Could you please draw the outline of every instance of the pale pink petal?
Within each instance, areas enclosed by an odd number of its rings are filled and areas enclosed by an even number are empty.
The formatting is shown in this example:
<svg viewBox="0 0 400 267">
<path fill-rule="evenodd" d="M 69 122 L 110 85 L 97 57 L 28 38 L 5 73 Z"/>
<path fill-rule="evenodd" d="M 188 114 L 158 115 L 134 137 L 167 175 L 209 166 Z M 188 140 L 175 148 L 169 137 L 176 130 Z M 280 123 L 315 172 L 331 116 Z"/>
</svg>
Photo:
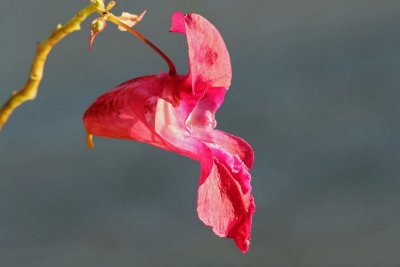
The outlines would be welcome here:
<svg viewBox="0 0 400 267">
<path fill-rule="evenodd" d="M 238 137 L 222 131 L 218 130 L 209 131 L 205 131 L 197 127 L 192 136 L 206 143 L 213 144 L 217 144 L 219 145 L 230 154 L 234 156 L 238 156 L 248 169 L 252 168 L 254 161 L 254 153 L 252 147 L 244 140 Z"/>
<path fill-rule="evenodd" d="M 226 92 L 226 88 L 215 88 L 211 87 L 205 92 L 203 97 L 198 100 L 197 104 L 192 111 L 186 121 L 186 124 L 190 125 L 193 127 L 203 128 L 205 131 L 210 130 L 216 127 L 217 123 L 215 119 L 215 113 L 220 106 L 224 100 L 224 97 Z"/>
<path fill-rule="evenodd" d="M 179 112 L 180 108 L 175 108 L 170 102 L 160 99 L 157 105 L 157 109 L 155 121 L 155 132 L 164 138 L 165 143 L 169 144 L 167 148 L 169 150 L 188 157 L 192 159 L 200 162 L 201 171 L 200 180 L 204 180 L 209 176 L 213 166 L 214 156 L 212 150 L 203 142 L 195 138 L 191 134 L 190 129 L 187 129 L 184 124 L 181 113 Z"/>
<path fill-rule="evenodd" d="M 224 147 L 224 149 L 233 155 L 238 155 L 249 169 L 252 167 L 254 159 L 254 154 L 250 145 L 240 138 L 218 130 L 213 130 L 217 124 L 215 117 L 215 113 L 218 109 L 224 100 L 225 90 L 218 88 L 210 88 L 201 99 L 199 99 L 196 106 L 194 107 L 186 120 L 186 124 L 192 129 L 192 136 L 204 142 L 212 144 L 218 144 Z"/>
</svg>

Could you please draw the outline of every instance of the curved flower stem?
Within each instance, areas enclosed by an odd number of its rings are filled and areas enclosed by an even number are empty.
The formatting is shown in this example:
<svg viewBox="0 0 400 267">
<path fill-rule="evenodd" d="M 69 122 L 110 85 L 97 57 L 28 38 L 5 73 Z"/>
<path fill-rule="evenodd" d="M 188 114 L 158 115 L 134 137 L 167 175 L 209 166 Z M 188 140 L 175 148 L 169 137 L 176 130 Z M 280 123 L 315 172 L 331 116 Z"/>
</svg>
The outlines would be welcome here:
<svg viewBox="0 0 400 267">
<path fill-rule="evenodd" d="M 169 73 L 172 77 L 173 76 L 177 74 L 176 68 L 174 64 L 164 52 L 163 52 L 155 45 L 149 40 L 141 34 L 129 26 L 122 22 L 114 15 L 110 13 L 106 16 L 107 20 L 125 29 L 142 41 L 145 43 L 159 55 L 161 56 L 164 61 L 168 64 L 169 69 Z"/>
<path fill-rule="evenodd" d="M 80 11 L 69 21 L 64 25 L 58 24 L 54 32 L 43 41 L 37 45 L 36 53 L 32 64 L 28 80 L 24 86 L 19 90 L 14 92 L 13 94 L 0 110 L 0 130 L 7 121 L 9 117 L 16 108 L 27 101 L 35 99 L 37 94 L 38 88 L 43 76 L 43 72 L 48 55 L 54 46 L 65 37 L 71 33 L 80 30 L 80 24 L 91 14 L 100 11 L 100 7 L 94 4 L 91 4 Z"/>
</svg>

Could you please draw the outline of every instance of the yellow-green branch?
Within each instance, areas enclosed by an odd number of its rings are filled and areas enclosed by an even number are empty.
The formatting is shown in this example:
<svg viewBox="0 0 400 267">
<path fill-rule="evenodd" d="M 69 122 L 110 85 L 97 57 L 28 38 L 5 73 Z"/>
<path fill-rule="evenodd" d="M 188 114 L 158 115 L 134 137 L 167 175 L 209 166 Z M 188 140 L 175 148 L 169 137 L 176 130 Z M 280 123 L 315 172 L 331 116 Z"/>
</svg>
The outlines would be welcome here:
<svg viewBox="0 0 400 267">
<path fill-rule="evenodd" d="M 80 11 L 68 22 L 64 25 L 59 24 L 51 35 L 49 36 L 42 42 L 37 45 L 36 53 L 33 61 L 27 82 L 20 90 L 14 92 L 13 94 L 0 110 L 0 130 L 4 125 L 10 116 L 15 109 L 22 104 L 27 101 L 35 99 L 42 78 L 45 65 L 48 55 L 54 46 L 65 37 L 71 33 L 80 30 L 80 24 L 91 14 L 100 11 L 98 6 L 94 4 L 91 4 Z"/>
<path fill-rule="evenodd" d="M 122 22 L 116 16 L 108 11 L 115 6 L 115 1 L 110 1 L 106 8 L 104 5 L 104 0 L 91 0 L 92 4 L 91 4 L 77 13 L 73 18 L 64 25 L 59 24 L 51 35 L 47 37 L 44 41 L 38 44 L 27 82 L 20 90 L 14 92 L 7 102 L 0 108 L 0 131 L 16 108 L 25 102 L 30 100 L 34 100 L 37 94 L 40 83 L 42 79 L 45 65 L 48 56 L 53 47 L 60 41 L 72 32 L 80 30 L 80 25 L 87 17 L 93 13 L 100 13 L 103 18 L 119 26 L 124 28 L 148 45 L 156 52 L 160 55 L 163 60 L 168 64 L 170 71 L 170 75 L 176 75 L 176 68 L 170 59 L 157 47 L 145 37 Z"/>
</svg>

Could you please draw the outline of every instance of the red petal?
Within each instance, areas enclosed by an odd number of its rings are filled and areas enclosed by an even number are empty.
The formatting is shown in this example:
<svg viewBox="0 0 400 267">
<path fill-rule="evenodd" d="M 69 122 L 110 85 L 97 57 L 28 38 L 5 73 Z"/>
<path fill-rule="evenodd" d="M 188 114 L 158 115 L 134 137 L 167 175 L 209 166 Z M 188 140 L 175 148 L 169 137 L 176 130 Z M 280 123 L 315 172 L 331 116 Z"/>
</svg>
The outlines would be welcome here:
<svg viewBox="0 0 400 267">
<path fill-rule="evenodd" d="M 207 146 L 191 136 L 190 131 L 186 128 L 185 123 L 187 115 L 193 108 L 196 103 L 194 98 L 184 94 L 183 101 L 177 106 L 173 104 L 173 99 L 177 88 L 183 91 L 187 91 L 182 81 L 182 75 L 170 76 L 166 74 L 161 74 L 137 78 L 124 83 L 99 97 L 88 109 L 85 113 L 83 118 L 83 122 L 88 133 L 102 137 L 134 140 L 147 143 L 158 147 L 184 155 L 202 163 L 202 167 L 205 173 L 210 173 L 212 165 L 212 155 L 209 160 L 203 155 L 209 150 Z"/>
<path fill-rule="evenodd" d="M 193 136 L 207 143 L 214 144 L 218 144 L 231 155 L 237 155 L 249 170 L 252 168 L 254 161 L 254 153 L 252 147 L 244 140 L 238 137 L 222 131 L 216 130 L 208 131 L 201 134 L 197 132 Z"/>
<path fill-rule="evenodd" d="M 231 155 L 216 145 L 211 147 L 214 155 L 214 162 L 211 173 L 205 180 L 201 180 L 198 191 L 198 196 L 197 209 L 199 217 L 205 224 L 211 226 L 217 235 L 234 239 L 239 249 L 245 253 L 249 247 L 251 235 L 251 228 L 252 216 L 255 210 L 255 206 L 253 198 L 251 194 L 250 180 L 251 178 L 246 166 L 236 157 Z"/>
<path fill-rule="evenodd" d="M 173 15 L 171 31 L 186 34 L 187 38 L 189 53 L 189 59 L 190 71 L 189 76 L 192 80 L 193 92 L 201 94 L 210 87 L 228 88 L 231 83 L 232 74 L 230 58 L 225 44 L 218 30 L 208 21 L 200 15 L 194 14 L 182 15 L 184 14 L 178 12 Z"/>
<path fill-rule="evenodd" d="M 165 80 L 168 80 L 169 76 L 165 74 L 141 77 L 131 80 L 120 85 L 116 88 L 100 96 L 89 108 L 85 113 L 83 119 L 84 125 L 88 132 L 94 135 L 103 137 L 123 139 L 131 139 L 151 144 L 160 147 L 165 147 L 164 139 L 155 132 L 154 125 L 156 107 L 159 97 L 168 93 L 170 88 L 165 85 Z"/>
<path fill-rule="evenodd" d="M 192 129 L 192 136 L 204 142 L 212 144 L 217 144 L 221 146 L 232 155 L 238 155 L 245 164 L 249 170 L 252 167 L 254 159 L 254 154 L 252 148 L 247 142 L 240 138 L 224 132 L 216 130 L 213 130 L 217 123 L 215 119 L 215 113 L 224 100 L 225 90 L 218 88 L 210 88 L 205 94 L 197 103 L 197 104 L 192 110 L 185 123 Z"/>
<path fill-rule="evenodd" d="M 186 28 L 184 20 L 185 20 L 185 16 L 183 13 L 179 12 L 175 12 L 172 16 L 172 26 L 171 24 L 170 32 L 175 32 L 183 34 L 186 34 Z"/>
</svg>

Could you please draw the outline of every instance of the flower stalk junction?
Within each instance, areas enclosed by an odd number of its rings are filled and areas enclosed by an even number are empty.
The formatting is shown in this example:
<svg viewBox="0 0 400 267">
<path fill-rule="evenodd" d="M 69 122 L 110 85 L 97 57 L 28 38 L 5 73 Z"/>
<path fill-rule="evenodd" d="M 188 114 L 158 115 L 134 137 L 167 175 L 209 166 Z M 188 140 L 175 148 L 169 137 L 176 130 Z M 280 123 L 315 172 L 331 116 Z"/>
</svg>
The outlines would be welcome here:
<svg viewBox="0 0 400 267">
<path fill-rule="evenodd" d="M 89 16 L 95 13 L 100 14 L 100 17 L 93 22 L 104 21 L 102 22 L 108 21 L 124 29 L 132 34 L 151 48 L 166 62 L 169 67 L 169 75 L 176 75 L 176 69 L 172 61 L 155 45 L 145 37 L 112 13 L 109 11 L 117 4 L 113 1 L 110 1 L 106 6 L 103 0 L 91 0 L 91 3 L 86 7 L 81 10 L 64 25 L 58 24 L 53 32 L 43 41 L 38 44 L 28 78 L 24 86 L 20 89 L 14 92 L 7 102 L 0 108 L 0 130 L 2 129 L 16 108 L 28 101 L 36 99 L 39 87 L 43 77 L 45 65 L 49 54 L 56 44 L 72 33 L 81 29 L 81 23 L 85 21 Z M 99 34 L 104 28 L 100 32 L 98 27 L 97 29 Z M 92 30 L 94 24 L 92 22 Z M 95 26 L 99 27 L 99 23 Z M 92 42 L 94 38 L 90 40 Z"/>
</svg>

